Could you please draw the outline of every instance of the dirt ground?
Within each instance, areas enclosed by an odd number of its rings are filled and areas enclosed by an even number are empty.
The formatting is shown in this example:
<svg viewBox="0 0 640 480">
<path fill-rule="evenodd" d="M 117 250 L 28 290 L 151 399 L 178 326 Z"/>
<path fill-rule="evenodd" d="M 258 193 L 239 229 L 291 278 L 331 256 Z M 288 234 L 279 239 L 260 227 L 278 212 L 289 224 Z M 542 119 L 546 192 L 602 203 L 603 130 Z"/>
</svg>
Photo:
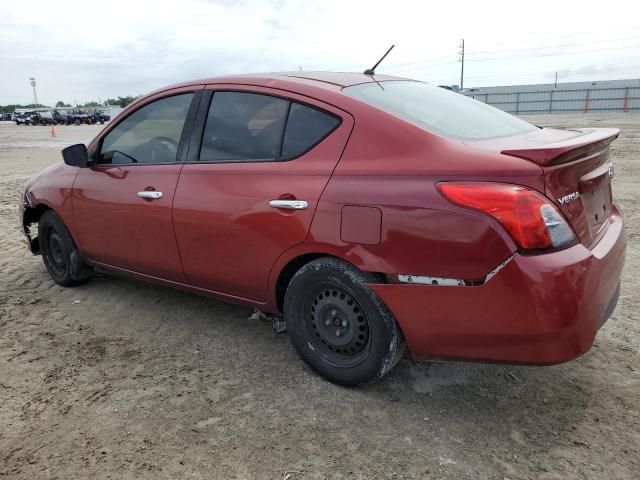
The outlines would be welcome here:
<svg viewBox="0 0 640 480">
<path fill-rule="evenodd" d="M 275 336 L 266 322 L 248 320 L 249 310 L 174 290 L 102 274 L 80 288 L 64 289 L 51 282 L 39 257 L 30 256 L 21 240 L 16 213 L 19 192 L 29 176 L 59 159 L 62 146 L 88 140 L 99 131 L 99 126 L 57 127 L 57 138 L 50 138 L 47 127 L 19 127 L 3 121 L 0 128 L 0 477 L 25 479 L 122 478 L 184 479 L 411 479 L 415 478 L 484 479 L 640 479 L 640 319 L 638 290 L 640 266 L 640 115 L 624 114 L 529 116 L 534 124 L 553 126 L 615 126 L 623 129 L 611 153 L 616 165 L 615 194 L 625 213 L 629 240 L 622 295 L 614 316 L 601 331 L 592 350 L 577 361 L 554 367 L 521 367 L 458 363 L 417 363 L 407 357 L 382 381 L 359 388 L 339 388 L 314 375 L 297 357 L 284 334 Z"/>
</svg>

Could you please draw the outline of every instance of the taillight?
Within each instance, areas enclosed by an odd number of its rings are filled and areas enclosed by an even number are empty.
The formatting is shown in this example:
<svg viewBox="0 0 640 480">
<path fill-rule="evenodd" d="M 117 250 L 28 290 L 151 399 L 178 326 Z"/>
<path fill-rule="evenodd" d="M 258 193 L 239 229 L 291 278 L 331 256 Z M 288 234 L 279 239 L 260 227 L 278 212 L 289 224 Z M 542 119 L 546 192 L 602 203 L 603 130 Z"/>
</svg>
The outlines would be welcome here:
<svg viewBox="0 0 640 480">
<path fill-rule="evenodd" d="M 438 184 L 438 188 L 445 198 L 455 204 L 477 210 L 490 215 L 500 222 L 514 239 L 521 249 L 543 249 L 563 247 L 575 241 L 575 235 L 563 216 L 547 198 L 534 190 L 522 186 L 509 184 L 482 182 L 444 182 Z"/>
</svg>

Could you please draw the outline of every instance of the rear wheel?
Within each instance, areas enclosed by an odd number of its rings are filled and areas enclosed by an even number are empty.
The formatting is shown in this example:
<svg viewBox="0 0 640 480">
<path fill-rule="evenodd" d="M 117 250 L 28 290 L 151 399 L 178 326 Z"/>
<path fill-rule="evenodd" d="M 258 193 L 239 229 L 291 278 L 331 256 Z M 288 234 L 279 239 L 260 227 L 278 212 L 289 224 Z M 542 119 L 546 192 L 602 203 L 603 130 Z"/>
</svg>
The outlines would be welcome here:
<svg viewBox="0 0 640 480">
<path fill-rule="evenodd" d="M 38 236 L 42 255 L 45 266 L 52 279 L 58 284 L 65 287 L 77 285 L 88 281 L 93 273 L 93 269 L 84 262 L 72 239 L 70 234 L 61 219 L 53 211 L 47 211 L 41 217 L 38 224 Z"/>
<path fill-rule="evenodd" d="M 404 338 L 394 318 L 386 306 L 366 284 L 379 282 L 375 275 L 361 271 L 344 261 L 334 258 L 326 257 L 314 261 L 301 268 L 292 278 L 285 295 L 284 312 L 287 329 L 292 343 L 303 360 L 315 371 L 330 381 L 342 385 L 357 385 L 385 375 L 400 359 L 404 351 Z"/>
</svg>

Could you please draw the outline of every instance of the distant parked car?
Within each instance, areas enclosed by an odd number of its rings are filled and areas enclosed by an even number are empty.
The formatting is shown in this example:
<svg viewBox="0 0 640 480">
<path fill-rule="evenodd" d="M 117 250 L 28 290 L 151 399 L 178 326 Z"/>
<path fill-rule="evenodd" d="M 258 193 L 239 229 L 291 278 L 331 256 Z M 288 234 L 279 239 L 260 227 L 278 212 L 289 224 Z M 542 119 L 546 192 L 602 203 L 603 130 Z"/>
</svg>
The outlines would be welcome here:
<svg viewBox="0 0 640 480">
<path fill-rule="evenodd" d="M 96 122 L 93 116 L 83 109 L 65 108 L 57 108 L 53 110 L 53 117 L 58 124 L 71 125 L 92 124 Z"/>
<path fill-rule="evenodd" d="M 98 123 L 103 124 L 111 119 L 110 118 L 110 117 L 106 110 L 102 109 L 96 109 L 92 115 L 94 122 L 94 123 Z"/>
<path fill-rule="evenodd" d="M 40 109 L 31 111 L 21 112 L 14 112 L 12 115 L 13 120 L 19 125 L 50 125 L 55 123 L 53 112 L 51 109 L 41 108 Z"/>
<path fill-rule="evenodd" d="M 57 123 L 53 116 L 53 114 L 52 110 L 47 110 L 49 111 L 41 111 L 37 112 L 37 115 L 36 122 L 33 123 L 36 125 L 52 125 Z"/>
<path fill-rule="evenodd" d="M 63 149 L 64 164 L 54 164 L 28 183 L 20 203 L 23 230 L 33 253 L 42 253 L 45 267 L 55 282 L 66 287 L 87 281 L 98 267 L 283 315 L 290 339 L 302 359 L 324 377 L 339 384 L 354 385 L 385 375 L 402 357 L 405 341 L 415 357 L 467 359 L 551 365 L 585 354 L 617 303 L 626 246 L 622 215 L 612 196 L 610 147 L 620 130 L 603 128 L 561 130 L 537 127 L 483 103 L 426 83 L 376 75 L 295 72 L 291 74 L 227 77 L 181 84 L 154 92 L 130 105 L 87 146 L 80 144 Z M 29 226 L 38 223 L 38 236 L 31 239 Z"/>
<path fill-rule="evenodd" d="M 87 110 L 75 109 L 77 110 L 73 110 L 72 117 L 72 122 L 76 125 L 85 124 L 89 125 L 95 123 L 95 119 L 89 114 Z"/>
<path fill-rule="evenodd" d="M 15 115 L 14 120 L 17 125 L 31 125 L 33 122 L 35 115 L 36 117 L 36 113 L 35 111 L 33 112 L 25 112 L 19 113 Z"/>
<path fill-rule="evenodd" d="M 67 125 L 71 123 L 69 114 L 70 110 L 63 108 L 57 108 L 55 109 L 54 109 L 52 114 L 55 121 L 59 124 L 65 124 Z"/>
<path fill-rule="evenodd" d="M 67 116 L 67 120 L 66 124 L 68 125 L 72 124 L 75 125 L 79 125 L 92 122 L 89 119 L 89 115 L 85 111 L 77 109 L 73 109 L 68 112 Z"/>
</svg>

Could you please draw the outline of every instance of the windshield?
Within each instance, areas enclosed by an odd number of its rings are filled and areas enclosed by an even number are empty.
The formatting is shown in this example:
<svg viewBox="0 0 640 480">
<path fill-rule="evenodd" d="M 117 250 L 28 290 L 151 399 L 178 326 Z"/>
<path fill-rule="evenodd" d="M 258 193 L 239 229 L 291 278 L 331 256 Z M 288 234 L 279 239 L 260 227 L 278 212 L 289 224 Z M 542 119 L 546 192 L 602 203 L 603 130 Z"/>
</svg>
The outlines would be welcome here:
<svg viewBox="0 0 640 480">
<path fill-rule="evenodd" d="M 421 82 L 411 81 L 386 81 L 378 83 L 368 83 L 346 87 L 343 91 L 350 96 L 395 115 L 425 130 L 451 137 L 469 140 L 479 140 L 512 135 L 534 131 L 536 127 L 503 111 L 455 92 Z"/>
</svg>

